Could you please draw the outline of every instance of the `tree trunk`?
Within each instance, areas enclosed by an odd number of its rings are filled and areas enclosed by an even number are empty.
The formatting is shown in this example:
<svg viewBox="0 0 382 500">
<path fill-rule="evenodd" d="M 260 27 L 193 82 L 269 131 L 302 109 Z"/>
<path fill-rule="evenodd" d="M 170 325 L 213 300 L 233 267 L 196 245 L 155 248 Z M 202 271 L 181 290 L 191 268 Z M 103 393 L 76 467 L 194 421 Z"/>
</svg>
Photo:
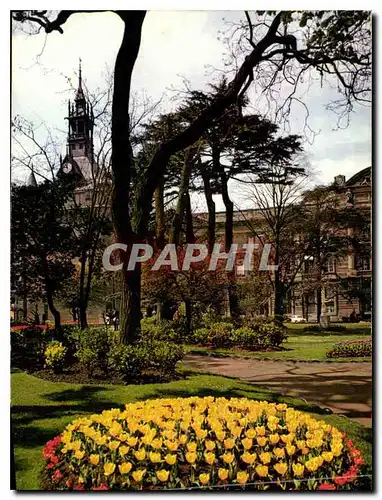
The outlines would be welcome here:
<svg viewBox="0 0 382 500">
<path fill-rule="evenodd" d="M 212 149 L 214 171 L 218 171 L 221 183 L 221 191 L 224 204 L 226 209 L 225 228 L 225 251 L 228 253 L 233 242 L 233 224 L 234 206 L 229 196 L 228 189 L 228 181 L 226 173 L 223 166 L 220 163 L 220 151 Z M 238 318 L 240 313 L 236 287 L 236 281 L 235 270 L 228 272 L 229 285 L 228 286 L 228 298 L 230 315 L 234 318 Z"/>
<path fill-rule="evenodd" d="M 195 237 L 193 229 L 193 221 L 191 203 L 189 192 L 188 190 L 186 193 L 186 202 L 185 206 L 186 218 L 186 242 L 189 243 L 194 243 L 195 241 Z"/>
<path fill-rule="evenodd" d="M 189 179 L 193 162 L 192 160 L 194 152 L 193 148 L 189 148 L 186 154 L 182 170 L 177 203 L 175 213 L 172 221 L 172 225 L 170 235 L 170 243 L 174 243 L 175 245 L 179 245 L 182 225 L 182 220 L 185 209 L 186 209 L 189 184 Z"/>
<path fill-rule="evenodd" d="M 135 269 L 132 271 L 123 270 L 124 280 L 121 305 L 120 328 L 120 342 L 126 345 L 135 343 L 138 339 L 140 330 L 141 313 L 141 309 L 140 305 L 141 301 L 141 268 L 139 264 L 136 264 Z"/>
<path fill-rule="evenodd" d="M 142 25 L 145 15 L 145 11 L 117 11 L 124 23 L 124 30 L 122 42 L 115 62 L 112 113 L 112 166 L 114 181 L 112 208 L 118 242 L 126 244 L 131 252 L 131 244 L 137 239 L 132 230 L 130 211 L 130 193 L 131 175 L 133 164 L 133 155 L 130 140 L 130 129 L 129 108 L 131 79 L 133 70 L 140 46 Z M 137 266 L 134 271 L 123 270 L 123 287 L 120 330 L 121 334 L 121 340 L 125 345 L 135 341 L 140 327 L 140 284 L 141 270 Z M 124 266 L 129 260 L 129 251 L 123 254 Z M 152 196 L 144 201 L 151 206 Z"/>
<path fill-rule="evenodd" d="M 320 324 L 320 322 L 322 311 L 322 288 L 320 285 L 316 290 L 316 309 L 317 317 L 316 315 L 317 321 L 317 323 Z"/>
<path fill-rule="evenodd" d="M 79 314 L 80 326 L 82 330 L 84 330 L 88 328 L 87 315 L 87 307 L 82 303 L 84 302 L 80 301 L 79 310 Z"/>
<path fill-rule="evenodd" d="M 279 266 L 275 271 L 274 277 L 275 281 L 274 285 L 275 289 L 275 304 L 274 315 L 275 317 L 279 316 L 283 316 L 284 312 L 284 285 L 281 279 L 280 275 L 280 271 Z M 276 237 L 275 248 L 275 265 L 279 265 L 279 254 L 280 248 L 279 241 Z"/>
<path fill-rule="evenodd" d="M 212 254 L 215 242 L 216 218 L 216 210 L 215 203 L 213 199 L 213 192 L 211 188 L 210 182 L 210 178 L 207 172 L 202 169 L 202 177 L 204 185 L 204 191 L 207 205 L 208 209 L 208 226 L 207 230 L 208 240 L 208 250 L 209 254 Z"/>
<path fill-rule="evenodd" d="M 159 183 L 156 189 L 154 194 L 155 212 L 155 219 L 156 243 L 156 247 L 159 249 L 163 249 L 165 242 L 165 226 L 164 203 L 164 179 L 162 178 Z"/>
</svg>

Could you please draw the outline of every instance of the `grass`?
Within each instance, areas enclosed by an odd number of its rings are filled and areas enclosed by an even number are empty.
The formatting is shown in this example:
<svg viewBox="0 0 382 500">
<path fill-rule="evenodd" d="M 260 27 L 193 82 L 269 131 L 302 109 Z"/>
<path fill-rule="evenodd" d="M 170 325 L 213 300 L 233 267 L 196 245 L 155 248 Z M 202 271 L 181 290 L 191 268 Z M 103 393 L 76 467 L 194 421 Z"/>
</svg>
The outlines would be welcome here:
<svg viewBox="0 0 382 500">
<path fill-rule="evenodd" d="M 20 371 L 15 371 L 11 376 L 12 412 L 12 431 L 15 456 L 17 490 L 39 490 L 39 474 L 45 464 L 42 455 L 42 448 L 47 441 L 61 432 L 65 426 L 78 416 L 91 413 L 98 413 L 105 409 L 122 406 L 126 403 L 146 399 L 166 397 L 187 397 L 193 395 L 203 397 L 208 395 L 230 397 L 245 397 L 253 399 L 284 402 L 301 410 L 313 413 L 316 418 L 321 419 L 344 430 L 361 450 L 370 470 L 372 456 L 371 431 L 344 417 L 333 415 L 327 415 L 325 410 L 294 398 L 280 396 L 265 389 L 258 388 L 237 379 L 187 371 L 185 372 L 186 378 L 169 383 L 125 386 L 71 384 L 42 380 Z"/>
<path fill-rule="evenodd" d="M 288 340 L 282 344 L 282 347 L 287 350 L 271 352 L 258 352 L 242 351 L 224 348 L 210 349 L 204 347 L 192 346 L 188 346 L 188 351 L 197 354 L 209 354 L 228 355 L 238 357 L 248 356 L 257 359 L 275 359 L 286 360 L 309 361 L 321 361 L 336 362 L 355 361 L 359 362 L 366 361 L 371 361 L 371 358 L 350 358 L 332 359 L 326 357 L 326 352 L 333 347 L 333 343 L 350 340 L 356 340 L 365 336 L 370 336 L 371 332 L 370 325 L 366 323 L 341 324 L 346 327 L 346 331 L 332 333 L 328 330 L 323 332 L 304 332 L 304 328 L 308 326 L 307 324 L 296 324 L 288 323 Z"/>
</svg>

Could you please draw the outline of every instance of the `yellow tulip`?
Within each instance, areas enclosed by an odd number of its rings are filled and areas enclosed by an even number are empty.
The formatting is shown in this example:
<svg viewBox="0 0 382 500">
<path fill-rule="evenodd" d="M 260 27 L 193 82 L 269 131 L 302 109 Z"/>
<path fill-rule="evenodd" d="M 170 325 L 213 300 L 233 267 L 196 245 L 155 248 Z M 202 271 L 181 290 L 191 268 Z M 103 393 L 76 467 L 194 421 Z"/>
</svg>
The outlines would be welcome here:
<svg viewBox="0 0 382 500">
<path fill-rule="evenodd" d="M 127 440 L 128 445 L 133 447 L 137 444 L 138 440 L 136 437 L 132 436 L 130 436 Z"/>
<path fill-rule="evenodd" d="M 134 454 L 137 460 L 141 461 L 145 459 L 146 457 L 146 452 L 144 448 L 140 448 L 142 449 L 137 450 Z"/>
<path fill-rule="evenodd" d="M 156 473 L 157 478 L 162 482 L 166 482 L 168 480 L 169 476 L 169 471 L 162 469 L 160 471 L 159 469 Z"/>
<path fill-rule="evenodd" d="M 228 439 L 224 440 L 224 445 L 225 449 L 233 449 L 235 445 L 235 441 L 232 439 Z"/>
<path fill-rule="evenodd" d="M 254 453 L 252 454 L 247 452 L 241 455 L 241 457 L 242 461 L 250 465 L 252 465 L 256 459 L 256 453 Z"/>
<path fill-rule="evenodd" d="M 125 462 L 118 466 L 118 467 L 121 474 L 125 474 L 129 473 L 132 467 L 132 464 L 129 462 Z"/>
<path fill-rule="evenodd" d="M 80 460 L 84 457 L 85 453 L 84 451 L 77 450 L 74 455 L 75 457 L 76 458 Z"/>
<path fill-rule="evenodd" d="M 286 448 L 286 452 L 289 453 L 287 454 L 291 456 L 295 453 L 296 449 L 296 446 L 292 445 L 287 445 Z"/>
<path fill-rule="evenodd" d="M 215 461 L 215 454 L 211 452 L 206 452 L 204 455 L 206 463 L 209 463 L 207 464 L 212 465 Z"/>
<path fill-rule="evenodd" d="M 217 440 L 221 441 L 220 442 L 224 441 L 224 440 L 226 436 L 226 432 L 224 431 L 215 431 L 215 433 Z"/>
<path fill-rule="evenodd" d="M 298 464 L 300 463 L 294 464 L 293 462 L 292 467 L 293 471 L 295 476 L 303 476 L 304 470 L 305 468 L 303 464 Z"/>
<path fill-rule="evenodd" d="M 177 459 L 177 455 L 175 454 L 167 454 L 165 457 L 165 461 L 170 465 L 174 465 L 176 463 Z"/>
<path fill-rule="evenodd" d="M 267 437 L 269 438 L 269 442 L 273 445 L 277 444 L 279 442 L 280 438 L 278 434 L 271 434 Z"/>
<path fill-rule="evenodd" d="M 104 464 L 104 475 L 107 476 L 108 476 L 114 473 L 116 467 L 114 463 L 108 463 Z"/>
<path fill-rule="evenodd" d="M 203 429 L 198 429 L 195 433 L 197 438 L 201 440 L 206 438 L 204 437 L 206 437 L 208 433 L 207 430 Z"/>
<path fill-rule="evenodd" d="M 192 464 L 195 463 L 197 456 L 195 452 L 187 452 L 185 456 L 188 463 Z"/>
<path fill-rule="evenodd" d="M 248 480 L 249 475 L 244 471 L 241 471 L 237 473 L 237 475 L 236 479 L 237 483 L 241 484 L 245 484 Z"/>
<path fill-rule="evenodd" d="M 332 452 L 328 452 L 328 451 L 326 452 L 322 452 L 321 457 L 322 455 L 323 460 L 327 462 L 331 462 L 333 460 L 333 456 L 334 457 Z"/>
<path fill-rule="evenodd" d="M 125 455 L 129 452 L 130 448 L 131 447 L 123 445 L 119 447 L 119 451 L 121 455 Z"/>
<path fill-rule="evenodd" d="M 91 464 L 96 466 L 97 465 L 98 465 L 100 460 L 100 456 L 96 454 L 91 454 L 89 458 Z"/>
<path fill-rule="evenodd" d="M 153 463 L 159 463 L 161 460 L 161 454 L 156 452 L 150 452 L 149 455 L 150 461 Z"/>
<path fill-rule="evenodd" d="M 207 473 L 203 473 L 199 475 L 199 480 L 202 485 L 207 485 L 209 482 L 210 478 L 210 474 Z"/>
<path fill-rule="evenodd" d="M 256 431 L 258 436 L 264 436 L 266 431 L 265 427 L 264 426 L 260 426 L 256 428 Z"/>
<path fill-rule="evenodd" d="M 220 480 L 225 481 L 228 477 L 229 472 L 228 470 L 223 468 L 219 468 L 218 471 L 218 476 Z"/>
<path fill-rule="evenodd" d="M 249 450 L 252 446 L 253 444 L 253 440 L 250 438 L 243 438 L 241 442 L 245 450 Z"/>
<path fill-rule="evenodd" d="M 185 444 L 186 444 L 188 440 L 188 436 L 185 434 L 181 434 L 183 435 L 180 435 L 178 439 L 179 439 L 180 444 L 184 445 Z"/>
<path fill-rule="evenodd" d="M 288 467 L 286 463 L 282 462 L 274 465 L 273 467 L 276 471 L 277 472 L 282 476 L 286 474 Z"/>
<path fill-rule="evenodd" d="M 231 453 L 224 453 L 221 457 L 225 463 L 230 464 L 232 463 L 234 459 L 234 455 Z"/>
<path fill-rule="evenodd" d="M 110 441 L 108 444 L 109 449 L 111 450 L 115 450 L 119 447 L 120 443 L 119 441 L 115 440 L 114 441 Z"/>
<path fill-rule="evenodd" d="M 216 445 L 216 443 L 215 442 L 210 440 L 206 440 L 204 444 L 206 449 L 209 451 L 211 451 L 215 449 Z"/>
<path fill-rule="evenodd" d="M 261 477 L 266 477 L 268 474 L 268 466 L 264 465 L 258 465 L 255 469 L 256 473 Z"/>
<path fill-rule="evenodd" d="M 161 438 L 157 438 L 152 441 L 151 445 L 154 449 L 158 449 L 161 448 L 163 441 Z"/>
<path fill-rule="evenodd" d="M 187 450 L 191 452 L 195 452 L 197 448 L 197 443 L 193 441 L 194 442 L 191 442 L 187 443 L 186 448 L 187 446 Z"/>
<path fill-rule="evenodd" d="M 256 437 L 256 430 L 253 428 L 248 429 L 245 433 L 246 437 L 250 439 L 254 439 L 252 438 Z"/>
<path fill-rule="evenodd" d="M 178 448 L 178 443 L 174 441 L 170 441 L 168 440 L 163 444 L 171 451 L 176 451 Z"/>
<path fill-rule="evenodd" d="M 261 447 L 265 447 L 267 442 L 267 438 L 262 436 L 263 437 L 257 437 L 256 440 L 259 446 Z"/>
<path fill-rule="evenodd" d="M 278 458 L 284 458 L 285 456 L 285 449 L 283 448 L 274 448 L 273 451 L 274 455 Z"/>
<path fill-rule="evenodd" d="M 140 470 L 134 471 L 132 472 L 132 476 L 135 482 L 141 482 L 146 471 L 145 468 L 144 470 Z"/>
<path fill-rule="evenodd" d="M 272 457 L 271 453 L 267 452 L 262 452 L 264 453 L 259 454 L 259 457 L 262 463 L 265 464 L 269 464 L 271 461 Z"/>
</svg>

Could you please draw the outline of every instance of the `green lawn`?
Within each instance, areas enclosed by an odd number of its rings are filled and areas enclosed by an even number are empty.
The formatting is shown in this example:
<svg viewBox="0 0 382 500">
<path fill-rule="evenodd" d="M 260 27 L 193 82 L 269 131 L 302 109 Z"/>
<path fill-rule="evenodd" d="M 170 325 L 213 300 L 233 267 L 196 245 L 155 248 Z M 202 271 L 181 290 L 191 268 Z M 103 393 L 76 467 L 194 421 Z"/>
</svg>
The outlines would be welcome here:
<svg viewBox="0 0 382 500">
<path fill-rule="evenodd" d="M 230 349 L 208 349 L 204 347 L 188 346 L 188 351 L 197 354 L 212 354 L 238 356 L 248 356 L 259 359 L 275 359 L 309 361 L 332 361 L 337 362 L 350 361 L 370 361 L 372 358 L 351 358 L 331 359 L 326 357 L 326 352 L 333 347 L 333 343 L 350 340 L 356 340 L 371 335 L 370 324 L 353 323 L 345 324 L 347 331 L 331 333 L 330 330 L 323 332 L 304 332 L 304 328 L 309 325 L 289 323 L 285 325 L 289 328 L 288 336 L 288 340 L 281 346 L 287 350 L 272 352 L 257 352 L 241 351 Z"/>
<path fill-rule="evenodd" d="M 254 399 L 283 402 L 300 409 L 314 413 L 315 417 L 322 419 L 344 430 L 362 451 L 369 467 L 371 467 L 371 431 L 344 417 L 323 414 L 323 410 L 297 399 L 280 396 L 236 379 L 193 372 L 184 372 L 187 378 L 169 383 L 125 386 L 99 385 L 84 385 L 52 382 L 40 379 L 16 370 L 11 377 L 13 439 L 15 452 L 17 490 L 35 490 L 39 488 L 39 474 L 44 464 L 41 452 L 45 443 L 63 430 L 64 426 L 80 415 L 99 412 L 106 408 L 121 407 L 126 403 L 138 400 L 162 397 L 186 397 L 194 395 L 203 397 L 209 395 L 229 397 L 246 397 Z"/>
</svg>

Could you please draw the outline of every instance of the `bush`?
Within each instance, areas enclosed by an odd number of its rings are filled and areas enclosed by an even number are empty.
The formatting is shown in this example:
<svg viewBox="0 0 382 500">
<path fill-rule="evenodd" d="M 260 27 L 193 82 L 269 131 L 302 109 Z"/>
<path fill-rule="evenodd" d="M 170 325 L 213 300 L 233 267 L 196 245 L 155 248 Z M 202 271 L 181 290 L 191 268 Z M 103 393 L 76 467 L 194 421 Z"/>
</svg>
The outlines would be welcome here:
<svg viewBox="0 0 382 500">
<path fill-rule="evenodd" d="M 67 350 L 61 342 L 55 341 L 50 341 L 44 352 L 45 361 L 46 365 L 54 371 L 54 373 L 61 373 L 64 367 Z"/>
<path fill-rule="evenodd" d="M 44 363 L 44 350 L 49 341 L 52 339 L 52 332 L 53 331 L 36 326 L 29 326 L 15 331 L 11 329 L 11 364 L 12 366 L 24 369 L 34 369 L 42 367 Z"/>
<path fill-rule="evenodd" d="M 287 329 L 283 326 L 279 324 L 275 323 L 265 323 L 259 327 L 259 334 L 262 342 L 265 346 L 270 347 L 279 347 L 287 338 Z"/>
<path fill-rule="evenodd" d="M 259 332 L 246 327 L 242 327 L 232 331 L 231 336 L 231 340 L 233 345 L 244 348 L 249 350 L 258 348 L 261 345 L 260 334 Z"/>
<path fill-rule="evenodd" d="M 225 347 L 231 345 L 231 340 L 230 336 L 233 329 L 233 324 L 226 322 L 219 322 L 217 323 L 213 323 L 210 328 L 208 336 L 208 342 L 214 347 Z"/>
<path fill-rule="evenodd" d="M 107 327 L 92 327 L 86 330 L 76 330 L 71 334 L 76 346 L 76 351 L 75 355 L 80 362 L 85 368 L 88 374 L 92 375 L 95 370 L 99 369 L 106 373 L 107 371 L 109 350 L 115 341 L 115 333 L 110 331 Z"/>
<path fill-rule="evenodd" d="M 120 344 L 113 347 L 110 352 L 109 357 L 109 369 L 115 372 L 118 376 L 124 380 L 139 377 L 146 373 L 154 373 L 160 378 L 167 378 L 173 376 L 175 372 L 177 362 L 184 357 L 184 347 L 170 342 L 153 340 L 144 340 L 135 345 L 128 346 Z"/>
<path fill-rule="evenodd" d="M 362 454 L 342 432 L 323 421 L 318 421 L 308 414 L 289 408 L 284 404 L 262 402 L 240 398 L 229 399 L 208 397 L 183 398 L 150 400 L 127 404 L 123 410 L 116 409 L 106 410 L 101 414 L 82 417 L 75 420 L 59 435 L 47 443 L 42 452 L 46 463 L 42 478 L 42 489 L 57 490 L 157 490 L 179 488 L 195 488 L 219 486 L 225 489 L 272 490 L 346 490 L 360 488 L 358 476 L 364 473 Z"/>
<path fill-rule="evenodd" d="M 152 340 L 159 340 L 177 342 L 181 342 L 185 340 L 184 333 L 184 329 L 178 328 L 174 321 L 166 320 L 162 320 L 157 324 L 150 318 L 146 318 L 141 321 L 141 330 L 142 338 L 147 341 Z"/>
<path fill-rule="evenodd" d="M 328 350 L 326 354 L 328 358 L 356 357 L 367 357 L 372 356 L 372 346 L 371 339 L 364 340 L 354 340 L 343 342 L 336 343 L 333 345 L 333 349 Z"/>
<path fill-rule="evenodd" d="M 204 346 L 209 344 L 209 340 L 210 330 L 207 328 L 200 328 L 196 330 L 195 330 L 193 334 L 192 341 L 193 343 Z"/>
</svg>

